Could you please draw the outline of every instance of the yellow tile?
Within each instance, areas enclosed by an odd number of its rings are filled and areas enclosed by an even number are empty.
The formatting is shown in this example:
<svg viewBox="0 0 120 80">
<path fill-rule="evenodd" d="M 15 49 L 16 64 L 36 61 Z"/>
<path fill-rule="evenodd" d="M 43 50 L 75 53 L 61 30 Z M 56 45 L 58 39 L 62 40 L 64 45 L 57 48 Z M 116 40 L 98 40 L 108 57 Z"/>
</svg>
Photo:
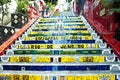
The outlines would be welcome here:
<svg viewBox="0 0 120 80">
<path fill-rule="evenodd" d="M 99 62 L 99 60 L 98 56 L 93 56 L 94 60 L 94 62 Z"/>
<path fill-rule="evenodd" d="M 80 62 L 83 62 L 83 57 L 80 57 Z"/>
<path fill-rule="evenodd" d="M 22 45 L 18 45 L 18 49 L 21 49 Z"/>
<path fill-rule="evenodd" d="M 67 80 L 74 80 L 74 76 L 67 76 Z"/>
<path fill-rule="evenodd" d="M 93 75 L 91 75 L 89 76 L 90 80 L 94 80 L 94 79 Z"/>
<path fill-rule="evenodd" d="M 46 44 L 40 44 L 40 49 L 46 49 L 47 48 Z"/>
<path fill-rule="evenodd" d="M 62 63 L 67 62 L 67 57 L 63 56 L 62 58 L 61 56 L 61 62 L 64 62 Z"/>
<path fill-rule="evenodd" d="M 69 58 L 70 61 L 68 61 L 73 63 L 76 62 L 76 58 L 74 57 L 69 57 Z"/>
<path fill-rule="evenodd" d="M 32 58 L 33 57 L 29 56 L 29 62 L 32 62 Z"/>
<path fill-rule="evenodd" d="M 78 76 L 78 80 L 82 80 L 82 77 L 80 76 Z"/>
<path fill-rule="evenodd" d="M 99 58 L 99 62 L 105 62 L 105 57 L 104 56 L 100 56 Z"/>
<path fill-rule="evenodd" d="M 110 80 L 116 80 L 115 74 L 111 74 L 110 76 Z"/>
<path fill-rule="evenodd" d="M 97 44 L 95 44 L 96 47 L 94 48 L 99 48 L 99 45 Z"/>
<path fill-rule="evenodd" d="M 78 76 L 74 76 L 74 80 L 78 80 Z"/>
<path fill-rule="evenodd" d="M 94 80 L 100 80 L 100 79 L 99 75 L 94 75 Z"/>
<path fill-rule="evenodd" d="M 25 40 L 28 41 L 30 40 L 30 37 L 26 37 Z"/>
<path fill-rule="evenodd" d="M 49 49 L 55 49 L 55 45 L 48 44 L 47 46 L 46 44 L 46 48 Z"/>
<path fill-rule="evenodd" d="M 35 80 L 43 80 L 43 77 L 41 76 L 36 75 L 34 79 Z"/>
<path fill-rule="evenodd" d="M 50 62 L 50 57 L 36 57 L 36 62 Z"/>
<path fill-rule="evenodd" d="M 10 58 L 10 62 L 19 62 L 19 56 L 13 56 L 11 57 Z"/>
<path fill-rule="evenodd" d="M 33 75 L 29 75 L 29 80 L 34 80 L 34 76 Z"/>
<path fill-rule="evenodd" d="M 21 77 L 21 80 L 29 80 L 29 75 L 21 75 L 22 79 Z"/>
<path fill-rule="evenodd" d="M 81 76 L 82 78 L 82 80 L 86 80 L 86 76 Z"/>
</svg>

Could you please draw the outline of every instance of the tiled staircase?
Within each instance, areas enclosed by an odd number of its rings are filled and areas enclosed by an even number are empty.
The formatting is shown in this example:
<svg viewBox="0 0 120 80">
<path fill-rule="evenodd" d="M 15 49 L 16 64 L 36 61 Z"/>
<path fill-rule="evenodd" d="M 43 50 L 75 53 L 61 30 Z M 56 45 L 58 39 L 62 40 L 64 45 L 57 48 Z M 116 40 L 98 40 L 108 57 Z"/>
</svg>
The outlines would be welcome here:
<svg viewBox="0 0 120 80">
<path fill-rule="evenodd" d="M 77 17 L 75 17 L 70 11 L 69 13 L 65 12 L 63 13 L 62 13 L 58 16 L 53 16 L 49 18 L 44 18 L 40 19 L 33 24 L 18 40 L 16 40 L 15 44 L 11 45 L 11 47 L 5 52 L 6 54 L 0 57 L 0 80 L 120 80 L 120 69 L 119 60 L 112 50 L 100 37 L 85 19 L 83 16 Z"/>
</svg>

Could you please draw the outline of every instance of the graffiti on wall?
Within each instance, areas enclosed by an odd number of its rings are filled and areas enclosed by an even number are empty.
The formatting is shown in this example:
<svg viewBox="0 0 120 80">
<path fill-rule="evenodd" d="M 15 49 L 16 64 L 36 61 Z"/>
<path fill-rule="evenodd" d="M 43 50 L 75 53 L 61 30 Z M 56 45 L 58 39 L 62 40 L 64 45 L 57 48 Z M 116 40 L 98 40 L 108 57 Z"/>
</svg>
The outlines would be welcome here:
<svg viewBox="0 0 120 80">
<path fill-rule="evenodd" d="M 100 11 L 100 15 L 99 16 L 101 17 L 105 15 L 105 8 L 104 8 Z"/>
<path fill-rule="evenodd" d="M 99 4 L 100 0 L 95 0 L 93 4 L 94 4 L 94 8 L 96 8 Z"/>
</svg>

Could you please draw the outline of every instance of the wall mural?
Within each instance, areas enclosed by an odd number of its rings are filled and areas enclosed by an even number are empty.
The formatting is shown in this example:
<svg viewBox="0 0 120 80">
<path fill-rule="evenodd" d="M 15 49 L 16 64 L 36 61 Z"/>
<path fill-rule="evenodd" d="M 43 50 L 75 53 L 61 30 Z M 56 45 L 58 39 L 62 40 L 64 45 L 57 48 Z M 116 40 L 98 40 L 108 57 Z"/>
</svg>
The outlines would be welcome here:
<svg viewBox="0 0 120 80">
<path fill-rule="evenodd" d="M 94 4 L 94 8 L 96 8 L 99 4 L 100 0 L 95 0 L 93 4 Z"/>
</svg>

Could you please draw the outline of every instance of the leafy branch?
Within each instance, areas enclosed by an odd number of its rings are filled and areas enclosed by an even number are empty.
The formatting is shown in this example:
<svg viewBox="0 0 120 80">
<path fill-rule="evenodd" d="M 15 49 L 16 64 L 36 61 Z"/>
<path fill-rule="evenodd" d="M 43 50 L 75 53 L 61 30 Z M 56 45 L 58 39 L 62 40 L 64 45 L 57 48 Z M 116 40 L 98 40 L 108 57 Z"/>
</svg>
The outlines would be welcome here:
<svg viewBox="0 0 120 80">
<path fill-rule="evenodd" d="M 22 13 L 26 15 L 28 15 L 28 13 L 29 1 L 32 1 L 30 0 L 16 0 L 17 4 L 17 10 L 15 10 L 19 13 Z"/>
</svg>

